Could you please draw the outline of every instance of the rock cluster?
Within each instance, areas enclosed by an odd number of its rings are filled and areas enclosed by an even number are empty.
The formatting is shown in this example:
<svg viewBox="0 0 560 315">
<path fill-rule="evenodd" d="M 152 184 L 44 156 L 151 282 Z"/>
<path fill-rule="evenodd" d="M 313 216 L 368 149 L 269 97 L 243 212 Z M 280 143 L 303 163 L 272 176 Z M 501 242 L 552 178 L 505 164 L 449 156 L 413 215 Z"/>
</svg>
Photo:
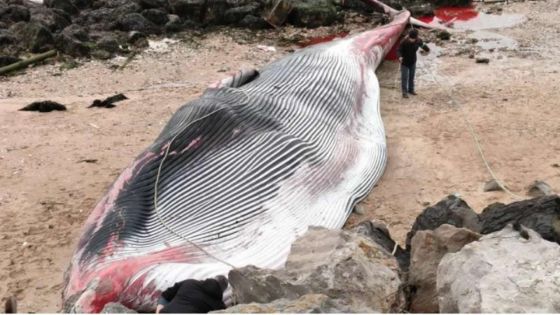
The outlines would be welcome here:
<svg viewBox="0 0 560 315">
<path fill-rule="evenodd" d="M 478 215 L 462 200 L 455 196 L 450 196 L 421 212 L 409 233 L 405 250 L 396 244 L 383 224 L 373 221 L 363 222 L 351 231 L 329 230 L 322 228 L 310 228 L 307 233 L 293 243 L 285 268 L 278 270 L 266 270 L 250 266 L 230 271 L 229 280 L 236 305 L 216 313 L 375 313 L 381 312 L 444 313 L 528 313 L 560 312 L 560 270 L 557 265 L 560 258 L 560 197 L 552 195 L 514 203 L 508 205 L 498 204 L 491 205 Z M 119 313 L 131 311 L 118 304 L 110 304 L 103 312 Z"/>
<path fill-rule="evenodd" d="M 162 35 L 214 25 L 232 26 L 259 29 L 271 27 L 266 20 L 270 15 L 276 1 L 268 0 L 44 0 L 43 4 L 32 2 L 28 0 L 2 0 L 0 4 L 0 56 L 16 57 L 23 52 L 39 53 L 54 49 L 72 56 L 91 56 L 108 58 L 117 53 L 125 53 L 130 46 L 146 44 L 140 39 L 150 35 Z M 287 22 L 300 27 L 315 27 L 332 24 L 342 19 L 344 10 L 367 12 L 372 9 L 358 1 L 310 0 L 290 1 L 291 10 L 286 18 Z"/>
</svg>

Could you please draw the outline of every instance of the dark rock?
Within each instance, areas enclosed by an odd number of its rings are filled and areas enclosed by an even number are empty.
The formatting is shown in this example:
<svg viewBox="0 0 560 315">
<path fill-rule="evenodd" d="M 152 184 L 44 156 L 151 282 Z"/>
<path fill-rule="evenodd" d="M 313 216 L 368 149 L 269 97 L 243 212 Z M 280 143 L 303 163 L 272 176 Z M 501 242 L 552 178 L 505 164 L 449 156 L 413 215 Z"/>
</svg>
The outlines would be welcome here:
<svg viewBox="0 0 560 315">
<path fill-rule="evenodd" d="M 18 22 L 10 27 L 10 32 L 13 33 L 18 40 L 21 46 L 27 49 L 33 53 L 41 53 L 53 48 L 54 44 L 54 39 L 50 31 L 45 27 L 35 22 Z"/>
<path fill-rule="evenodd" d="M 429 16 L 434 14 L 434 6 L 430 3 L 422 3 L 418 4 L 414 4 L 406 8 L 411 12 L 412 15 L 417 17 L 424 16 Z"/>
<path fill-rule="evenodd" d="M 87 13 L 82 13 L 80 25 L 88 25 L 91 29 L 103 31 L 111 30 L 118 27 L 118 21 L 126 15 L 140 12 L 142 8 L 138 3 L 125 1 L 124 3 L 114 2 L 109 3 L 108 5 L 91 11 Z M 117 4 L 121 4 L 114 8 L 113 6 Z"/>
<path fill-rule="evenodd" d="M 181 16 L 179 17 L 190 19 L 197 22 L 203 22 L 205 17 L 206 4 L 206 0 L 169 0 L 170 10 L 175 14 Z"/>
<path fill-rule="evenodd" d="M 107 98 L 103 100 L 94 100 L 93 102 L 88 108 L 96 107 L 107 108 L 112 108 L 116 106 L 114 103 L 128 99 L 124 94 L 120 93 Z"/>
<path fill-rule="evenodd" d="M 0 9 L 0 20 L 12 22 L 13 23 L 23 21 L 29 21 L 30 19 L 30 11 L 25 6 L 19 5 L 10 5 L 3 9 Z"/>
<path fill-rule="evenodd" d="M 167 0 L 137 0 L 138 4 L 143 8 L 146 9 L 165 8 L 166 8 L 168 4 Z"/>
<path fill-rule="evenodd" d="M 412 243 L 410 267 L 408 275 L 408 285 L 411 293 L 410 300 L 410 311 L 414 313 L 439 313 L 439 304 L 437 298 L 437 268 L 442 258 L 449 253 L 455 253 L 462 249 L 465 245 L 478 240 L 480 235 L 467 229 L 454 227 L 450 225 L 444 224 L 434 230 L 419 231 L 412 239 Z"/>
<path fill-rule="evenodd" d="M 439 32 L 438 33 L 436 36 L 438 39 L 443 40 L 450 40 L 451 36 L 451 33 L 445 30 L 443 30 Z"/>
<path fill-rule="evenodd" d="M 480 216 L 482 226 L 481 233 L 486 234 L 501 230 L 508 224 L 518 223 L 537 232 L 545 239 L 552 242 L 560 243 L 560 198 L 555 195 L 553 196 L 547 196 L 513 203 L 506 205 L 498 203 L 491 205 L 484 209 Z"/>
<path fill-rule="evenodd" d="M 147 19 L 157 25 L 165 25 L 169 20 L 167 13 L 165 11 L 158 9 L 149 9 L 142 11 L 142 15 Z"/>
<path fill-rule="evenodd" d="M 410 261 L 410 253 L 404 249 L 393 240 L 387 228 L 383 223 L 374 221 L 366 221 L 361 223 L 352 230 L 355 232 L 364 235 L 371 239 L 379 245 L 396 258 L 399 264 L 400 269 L 404 271 L 408 270 L 409 265 Z"/>
<path fill-rule="evenodd" d="M 542 181 L 535 181 L 534 183 L 529 186 L 528 191 L 529 196 L 536 197 L 540 197 L 550 195 L 553 193 L 551 187 L 546 183 Z"/>
<path fill-rule="evenodd" d="M 104 50 L 112 54 L 120 51 L 119 45 L 119 41 L 116 35 L 114 34 L 108 33 L 100 37 L 97 41 L 97 48 Z"/>
<path fill-rule="evenodd" d="M 21 59 L 17 58 L 18 57 L 8 56 L 0 56 L 0 67 L 6 66 L 21 61 Z"/>
<path fill-rule="evenodd" d="M 258 16 L 250 15 L 246 15 L 238 24 L 239 26 L 252 29 L 264 29 L 269 27 L 269 25 L 262 17 Z"/>
<path fill-rule="evenodd" d="M 444 224 L 449 224 L 458 227 L 464 227 L 475 232 L 480 232 L 481 226 L 478 216 L 468 205 L 464 200 L 450 194 L 448 197 L 431 207 L 426 208 L 416 219 L 411 230 L 407 235 L 406 242 L 406 249 L 410 251 L 410 246 L 412 238 L 417 231 L 426 230 L 433 230 Z"/>
<path fill-rule="evenodd" d="M 62 10 L 67 13 L 71 15 L 77 14 L 79 11 L 77 7 L 69 0 L 44 0 L 44 5 L 49 8 L 54 8 Z"/>
<path fill-rule="evenodd" d="M 70 0 L 71 2 L 75 7 L 79 9 L 83 9 L 91 7 L 93 0 Z"/>
<path fill-rule="evenodd" d="M 248 15 L 253 15 L 257 14 L 260 7 L 258 4 L 251 4 L 243 6 L 239 7 L 236 7 L 229 9 L 224 12 L 223 22 L 226 24 L 238 24 L 244 18 Z"/>
<path fill-rule="evenodd" d="M 121 17 L 118 21 L 117 25 L 120 30 L 125 31 L 137 31 L 146 33 L 150 34 L 155 32 L 157 28 L 155 24 L 145 18 L 145 17 L 138 13 L 131 13 Z"/>
<path fill-rule="evenodd" d="M 403 302 L 397 263 L 393 257 L 378 245 L 362 235 L 338 230 L 329 230 L 321 228 L 310 228 L 306 234 L 293 243 L 285 269 L 275 271 L 258 269 L 252 266 L 231 270 L 229 274 L 229 280 L 232 287 L 234 300 L 238 303 L 269 303 L 279 299 L 295 300 L 308 294 L 322 294 L 328 296 L 341 312 L 394 312 L 401 309 Z"/>
<path fill-rule="evenodd" d="M 303 1 L 298 1 L 293 4 L 293 9 L 288 18 L 288 21 L 292 24 L 296 26 L 314 28 L 321 26 L 325 26 L 333 24 L 338 18 L 336 7 L 333 3 L 327 0 L 307 0 Z"/>
<path fill-rule="evenodd" d="M 480 63 L 487 64 L 490 62 L 490 59 L 485 57 L 478 57 L 475 59 L 476 63 Z"/>
<path fill-rule="evenodd" d="M 4 30 L 0 29 L 0 46 L 13 44 L 17 42 L 17 38 L 10 32 L 8 30 Z"/>
<path fill-rule="evenodd" d="M 74 56 L 88 56 L 90 52 L 90 45 L 88 44 L 89 36 L 86 30 L 82 27 L 76 24 L 72 24 L 64 29 L 56 38 L 56 45 L 59 50 L 69 55 Z"/>
<path fill-rule="evenodd" d="M 112 314 L 131 313 L 137 313 L 137 312 L 126 307 L 119 303 L 116 303 L 113 302 L 106 304 L 103 309 L 100 313 L 105 314 Z"/>
<path fill-rule="evenodd" d="M 41 101 L 39 102 L 35 102 L 28 105 L 20 109 L 20 111 L 36 111 L 41 112 L 62 111 L 66 111 L 66 107 L 63 105 L 56 102 L 50 101 Z"/>
<path fill-rule="evenodd" d="M 224 24 L 224 13 L 233 6 L 234 7 L 242 6 L 249 1 L 243 0 L 238 1 L 238 0 L 233 1 L 227 0 L 212 0 L 208 2 L 203 13 L 203 23 L 208 24 L 219 25 Z M 260 1 L 250 1 L 256 4 Z"/>
<path fill-rule="evenodd" d="M 66 27 L 71 24 L 71 17 L 65 12 L 61 10 L 57 9 L 51 9 L 41 6 L 39 7 L 33 7 L 31 10 L 31 21 L 36 22 L 46 27 L 53 33 L 60 32 Z"/>
<path fill-rule="evenodd" d="M 177 15 L 173 14 L 169 14 L 168 17 L 168 21 L 165 25 L 164 27 L 166 32 L 177 32 L 181 30 L 183 26 L 181 18 Z"/>
<path fill-rule="evenodd" d="M 350 9 L 364 14 L 368 14 L 368 15 L 374 12 L 374 7 L 366 3 L 362 0 L 347 0 L 342 2 L 342 7 L 346 9 Z M 399 9 L 401 8 L 395 8 L 397 7 L 392 6 L 393 8 L 401 10 Z M 383 2 L 387 4 L 387 0 Z"/>
<path fill-rule="evenodd" d="M 64 29 L 61 33 L 57 35 L 56 40 L 56 46 L 58 49 L 66 54 L 77 57 L 82 56 L 88 56 L 90 52 L 91 47 L 88 43 L 89 39 L 89 36 L 86 30 L 82 27 L 76 24 L 72 24 Z"/>
<path fill-rule="evenodd" d="M 66 35 L 74 38 L 81 41 L 86 42 L 90 40 L 89 35 L 86 29 L 85 28 L 75 24 L 73 24 L 63 29 L 62 33 Z"/>
</svg>

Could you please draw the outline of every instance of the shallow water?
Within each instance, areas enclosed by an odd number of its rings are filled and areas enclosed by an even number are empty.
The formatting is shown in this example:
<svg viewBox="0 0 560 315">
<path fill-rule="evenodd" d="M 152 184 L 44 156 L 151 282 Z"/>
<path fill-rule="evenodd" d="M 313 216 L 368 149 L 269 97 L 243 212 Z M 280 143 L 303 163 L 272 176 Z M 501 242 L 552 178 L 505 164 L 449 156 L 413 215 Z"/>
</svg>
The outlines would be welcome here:
<svg viewBox="0 0 560 315">
<path fill-rule="evenodd" d="M 497 28 L 505 28 L 514 26 L 523 22 L 526 20 L 525 16 L 520 14 L 505 14 L 497 15 L 478 12 L 474 7 L 470 6 L 471 7 L 442 7 L 435 10 L 435 15 L 433 16 L 421 17 L 420 20 L 432 25 L 438 25 L 450 23 L 451 28 L 465 30 L 481 30 Z"/>
<path fill-rule="evenodd" d="M 511 38 L 495 33 L 487 31 L 476 31 L 469 35 L 470 38 L 473 38 L 479 41 L 475 44 L 485 50 L 496 49 L 516 49 L 518 46 L 518 42 Z"/>
</svg>

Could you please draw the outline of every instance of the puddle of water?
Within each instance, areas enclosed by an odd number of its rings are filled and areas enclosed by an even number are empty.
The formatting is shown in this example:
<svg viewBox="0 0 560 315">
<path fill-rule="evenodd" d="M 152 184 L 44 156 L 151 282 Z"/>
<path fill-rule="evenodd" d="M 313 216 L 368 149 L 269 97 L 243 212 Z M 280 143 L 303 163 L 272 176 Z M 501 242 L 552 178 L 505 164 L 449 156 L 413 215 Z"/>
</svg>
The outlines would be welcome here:
<svg viewBox="0 0 560 315">
<path fill-rule="evenodd" d="M 343 38 L 345 37 L 350 33 L 346 32 L 341 32 L 339 33 L 322 36 L 312 37 L 298 43 L 297 45 L 302 48 L 314 45 L 331 41 L 338 38 Z"/>
<path fill-rule="evenodd" d="M 434 25 L 447 24 L 452 24 L 452 28 L 467 30 L 477 30 L 512 27 L 525 21 L 525 16 L 520 14 L 508 14 L 496 15 L 477 12 L 473 6 L 468 6 L 466 7 L 441 7 L 435 10 L 435 15 L 423 17 L 420 18 L 423 22 Z"/>
<path fill-rule="evenodd" d="M 518 42 L 513 39 L 496 33 L 485 31 L 477 31 L 469 35 L 470 39 L 471 38 L 477 39 L 479 41 L 475 44 L 485 50 L 496 49 L 516 49 L 518 46 Z"/>
</svg>

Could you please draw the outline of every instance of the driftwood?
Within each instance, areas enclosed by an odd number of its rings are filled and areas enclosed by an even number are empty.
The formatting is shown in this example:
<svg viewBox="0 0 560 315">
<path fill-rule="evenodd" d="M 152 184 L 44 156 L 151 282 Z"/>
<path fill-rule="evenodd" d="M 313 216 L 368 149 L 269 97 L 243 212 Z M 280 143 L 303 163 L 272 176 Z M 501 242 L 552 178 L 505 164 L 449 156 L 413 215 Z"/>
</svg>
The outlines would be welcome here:
<svg viewBox="0 0 560 315">
<path fill-rule="evenodd" d="M 57 54 L 57 50 L 50 50 L 50 51 L 40 54 L 36 55 L 32 57 L 0 68 L 0 75 L 4 75 L 13 71 L 19 70 L 24 68 L 31 64 L 34 64 L 54 56 Z"/>
</svg>

